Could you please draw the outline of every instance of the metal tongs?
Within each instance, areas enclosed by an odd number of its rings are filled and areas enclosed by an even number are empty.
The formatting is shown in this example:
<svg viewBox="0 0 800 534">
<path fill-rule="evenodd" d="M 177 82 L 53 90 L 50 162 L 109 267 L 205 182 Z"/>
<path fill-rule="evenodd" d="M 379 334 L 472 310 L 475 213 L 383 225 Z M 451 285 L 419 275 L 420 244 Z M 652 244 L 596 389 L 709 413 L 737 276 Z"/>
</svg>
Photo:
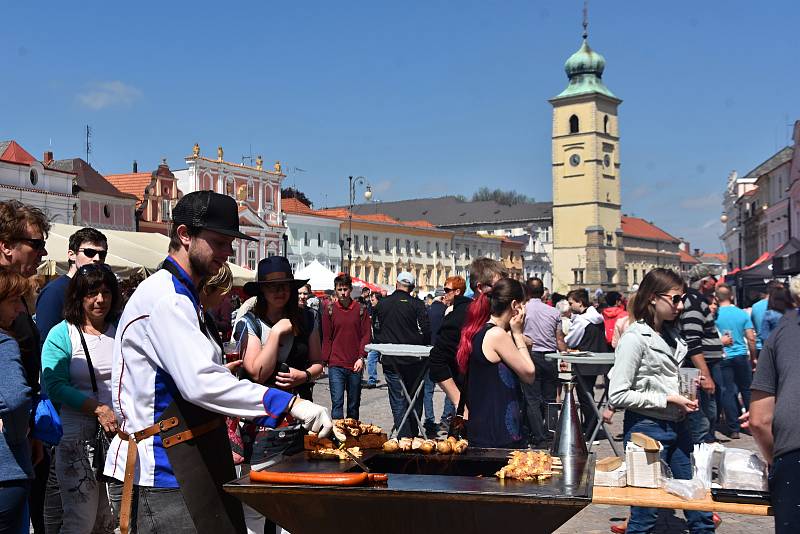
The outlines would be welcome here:
<svg viewBox="0 0 800 534">
<path fill-rule="evenodd" d="M 348 457 L 358 465 L 358 467 L 367 473 L 370 473 L 370 469 L 365 464 L 349 451 L 345 445 L 344 441 L 337 436 L 334 431 L 331 431 L 329 438 L 333 443 L 339 450 L 343 450 Z"/>
</svg>

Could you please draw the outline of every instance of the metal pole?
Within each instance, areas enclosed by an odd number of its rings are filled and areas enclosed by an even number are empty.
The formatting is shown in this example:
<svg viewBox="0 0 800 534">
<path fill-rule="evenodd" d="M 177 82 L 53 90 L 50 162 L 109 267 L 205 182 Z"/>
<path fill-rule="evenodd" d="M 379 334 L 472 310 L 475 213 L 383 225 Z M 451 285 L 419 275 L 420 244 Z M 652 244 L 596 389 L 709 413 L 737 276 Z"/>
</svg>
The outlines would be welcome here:
<svg viewBox="0 0 800 534">
<path fill-rule="evenodd" d="M 349 218 L 348 250 L 348 269 L 347 271 L 352 277 L 352 212 L 354 200 L 354 190 L 353 177 L 349 175 L 349 210 L 348 214 Z"/>
</svg>

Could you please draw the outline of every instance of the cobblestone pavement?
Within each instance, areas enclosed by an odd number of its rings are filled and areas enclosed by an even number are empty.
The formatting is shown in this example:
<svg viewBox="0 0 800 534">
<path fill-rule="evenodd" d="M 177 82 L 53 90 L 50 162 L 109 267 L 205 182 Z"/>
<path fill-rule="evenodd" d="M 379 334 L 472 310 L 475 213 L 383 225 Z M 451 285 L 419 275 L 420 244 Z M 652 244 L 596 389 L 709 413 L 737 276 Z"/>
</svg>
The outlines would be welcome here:
<svg viewBox="0 0 800 534">
<path fill-rule="evenodd" d="M 627 516 L 628 507 L 602 505 L 590 505 L 557 530 L 556 534 L 607 534 L 611 525 L 622 521 Z M 378 389 L 362 389 L 362 398 L 360 412 L 361 420 L 381 426 L 388 431 L 392 426 L 391 412 L 389 407 L 387 390 L 382 375 Z M 768 534 L 774 532 L 774 518 L 722 513 L 723 522 L 717 531 L 721 534 Z M 688 532 L 683 516 L 680 512 L 673 513 L 666 509 L 659 515 L 659 522 L 654 533 L 679 533 Z M 330 394 L 326 378 L 320 379 L 314 389 L 314 401 L 330 408 Z M 716 435 L 725 446 L 730 445 L 755 451 L 757 448 L 751 436 L 742 433 L 741 438 L 732 442 L 720 433 Z M 599 458 L 612 455 L 612 449 L 606 440 L 593 447 Z M 438 387 L 434 394 L 434 404 L 438 422 L 442 410 L 444 394 Z M 622 431 L 622 413 L 617 413 L 614 418 L 611 428 L 611 436 L 619 436 Z M 621 450 L 622 444 L 620 439 L 617 446 Z M 600 395 L 601 389 L 595 392 Z"/>
</svg>

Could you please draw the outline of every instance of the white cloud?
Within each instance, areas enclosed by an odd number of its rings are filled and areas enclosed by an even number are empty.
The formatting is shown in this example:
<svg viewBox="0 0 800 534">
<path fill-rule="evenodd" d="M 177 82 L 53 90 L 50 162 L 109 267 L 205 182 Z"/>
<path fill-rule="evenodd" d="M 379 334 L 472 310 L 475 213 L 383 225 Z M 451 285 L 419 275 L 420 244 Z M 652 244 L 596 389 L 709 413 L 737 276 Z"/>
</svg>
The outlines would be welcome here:
<svg viewBox="0 0 800 534">
<path fill-rule="evenodd" d="M 372 186 L 372 190 L 377 193 L 383 193 L 388 191 L 392 188 L 393 184 L 393 180 L 383 180 L 373 185 Z"/>
<path fill-rule="evenodd" d="M 110 81 L 100 82 L 93 84 L 84 91 L 77 95 L 77 99 L 80 104 L 92 110 L 99 110 L 117 106 L 122 106 L 129 107 L 142 96 L 141 90 L 117 80 L 118 81 Z"/>
<path fill-rule="evenodd" d="M 721 194 L 715 192 L 710 194 L 684 198 L 680 203 L 680 207 L 686 209 L 710 209 L 715 208 L 722 209 L 722 201 Z"/>
</svg>

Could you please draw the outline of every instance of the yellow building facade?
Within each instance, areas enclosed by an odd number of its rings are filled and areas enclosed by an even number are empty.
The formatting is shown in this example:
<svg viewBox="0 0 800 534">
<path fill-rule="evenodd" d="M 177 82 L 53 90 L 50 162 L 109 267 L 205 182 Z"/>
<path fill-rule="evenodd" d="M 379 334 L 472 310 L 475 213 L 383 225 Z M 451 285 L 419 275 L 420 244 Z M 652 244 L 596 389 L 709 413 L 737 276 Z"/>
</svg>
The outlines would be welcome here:
<svg viewBox="0 0 800 534">
<path fill-rule="evenodd" d="M 580 287 L 601 288 L 607 292 L 627 285 L 621 224 L 621 206 L 618 107 L 621 102 L 601 81 L 606 61 L 601 55 L 591 49 L 584 33 L 584 40 L 580 50 L 571 56 L 564 65 L 570 83 L 562 93 L 550 100 L 553 110 L 552 141 L 553 213 L 553 290 L 561 292 Z"/>
</svg>

